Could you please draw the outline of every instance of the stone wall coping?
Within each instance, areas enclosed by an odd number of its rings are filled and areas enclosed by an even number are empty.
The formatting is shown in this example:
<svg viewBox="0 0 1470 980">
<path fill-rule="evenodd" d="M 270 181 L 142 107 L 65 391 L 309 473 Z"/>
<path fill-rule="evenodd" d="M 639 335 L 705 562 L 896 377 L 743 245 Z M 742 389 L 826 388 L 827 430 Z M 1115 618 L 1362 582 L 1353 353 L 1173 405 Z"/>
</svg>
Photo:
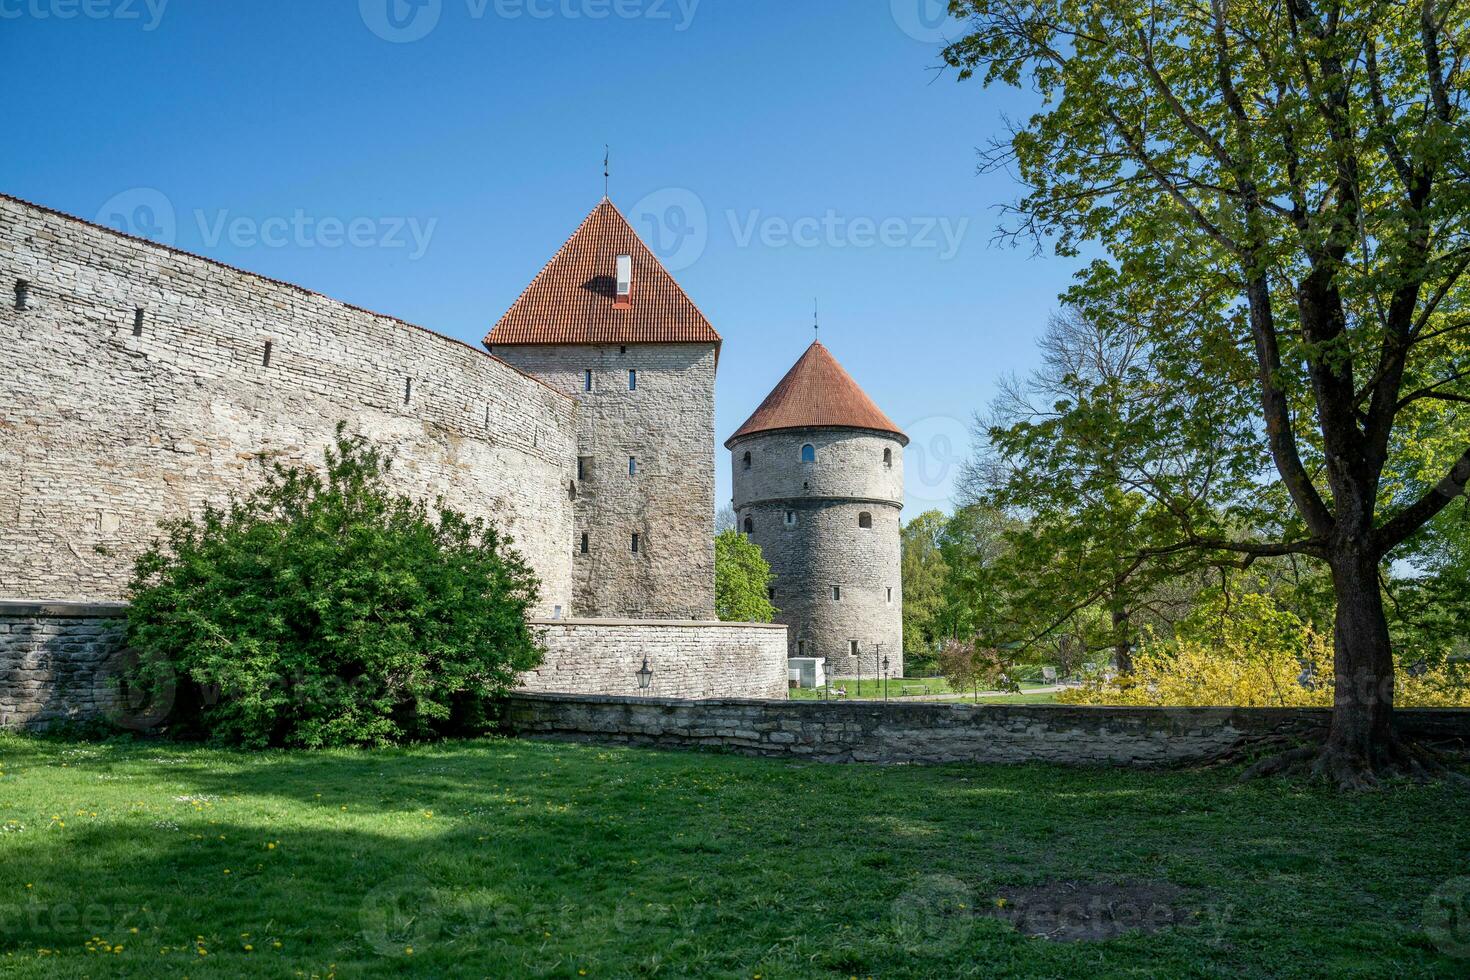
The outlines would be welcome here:
<svg viewBox="0 0 1470 980">
<path fill-rule="evenodd" d="M 533 619 L 529 621 L 532 626 L 541 627 L 569 626 L 586 627 L 654 627 L 677 628 L 749 628 L 779 630 L 787 630 L 786 624 L 735 622 L 715 620 L 663 620 L 641 619 L 593 619 L 563 618 L 561 619 Z"/>
<path fill-rule="evenodd" d="M 125 613 L 129 605 L 124 602 L 73 601 L 68 600 L 0 599 L 0 617 L 89 618 L 121 618 Z"/>
<path fill-rule="evenodd" d="M 708 699 L 702 700 L 614 695 L 592 695 L 515 691 L 509 696 L 513 700 L 539 701 L 568 704 L 649 706 L 673 709 L 685 708 L 706 711 L 724 706 L 776 708 L 811 714 L 866 714 L 875 712 L 892 715 L 937 715 L 949 712 L 1025 715 L 1045 714 L 1056 718 L 1070 714 L 1098 718 L 1161 718 L 1184 717 L 1199 714 L 1222 721 L 1237 715 L 1266 720 L 1330 719 L 1333 709 L 1324 707 L 1169 707 L 1140 705 L 1002 704 L 968 704 L 959 702 L 844 701 L 737 699 Z M 1470 708 L 1396 708 L 1393 713 L 1420 719 L 1470 719 Z"/>
</svg>

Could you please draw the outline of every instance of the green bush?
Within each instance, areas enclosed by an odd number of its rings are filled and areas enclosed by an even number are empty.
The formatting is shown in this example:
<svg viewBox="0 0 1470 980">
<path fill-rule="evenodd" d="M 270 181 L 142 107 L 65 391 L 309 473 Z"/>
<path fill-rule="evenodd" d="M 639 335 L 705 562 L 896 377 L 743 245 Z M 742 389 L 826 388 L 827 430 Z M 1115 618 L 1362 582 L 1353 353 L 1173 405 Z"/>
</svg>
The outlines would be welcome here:
<svg viewBox="0 0 1470 980">
<path fill-rule="evenodd" d="M 723 621 L 770 623 L 777 611 L 769 599 L 768 592 L 773 575 L 758 545 L 737 530 L 729 529 L 718 534 L 715 539 L 715 594 L 716 616 Z"/>
<path fill-rule="evenodd" d="M 201 731 L 215 741 L 250 746 L 317 747 L 393 743 L 486 727 L 491 700 L 513 684 L 518 674 L 539 664 L 543 652 L 526 622 L 540 582 L 493 525 L 387 492 L 383 478 L 392 461 L 360 437 L 347 437 L 341 424 L 323 471 L 275 465 L 261 488 L 223 508 L 207 507 L 199 517 L 165 524 L 166 536 L 138 559 L 130 589 L 128 640 L 139 656 L 124 683 L 156 698 L 173 696 L 172 729 Z"/>
</svg>

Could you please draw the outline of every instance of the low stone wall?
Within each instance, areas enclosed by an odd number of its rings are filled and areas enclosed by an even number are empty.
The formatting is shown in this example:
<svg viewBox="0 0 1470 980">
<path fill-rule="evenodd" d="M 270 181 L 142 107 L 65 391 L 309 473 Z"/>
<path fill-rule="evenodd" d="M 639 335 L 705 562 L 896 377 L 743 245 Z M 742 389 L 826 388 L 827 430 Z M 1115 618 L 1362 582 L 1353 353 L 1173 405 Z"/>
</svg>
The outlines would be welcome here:
<svg viewBox="0 0 1470 980">
<path fill-rule="evenodd" d="M 1185 762 L 1213 757 L 1245 736 L 1328 723 L 1327 709 L 1097 707 L 1093 706 L 729 700 L 699 702 L 658 698 L 516 694 L 507 709 L 507 728 L 518 734 L 536 737 L 673 747 L 710 747 L 757 755 L 788 756 L 835 762 L 916 763 L 976 762 L 1146 766 Z M 1403 732 L 1437 740 L 1470 743 L 1470 709 L 1408 709 L 1396 713 Z"/>
<path fill-rule="evenodd" d="M 64 603 L 0 600 L 0 728 L 42 727 L 59 722 L 118 716 L 122 701 L 112 678 L 117 658 L 122 657 L 124 630 L 122 618 L 126 605 L 119 603 Z"/>
<path fill-rule="evenodd" d="M 787 685 L 787 628 L 781 625 L 704 621 L 599 620 L 539 620 L 533 622 L 549 652 L 541 668 L 522 677 L 524 691 L 578 694 L 639 694 L 638 673 L 646 656 L 652 676 L 648 694 L 654 697 L 698 699 L 717 698 L 786 698 Z"/>
<path fill-rule="evenodd" d="M 541 668 L 524 676 L 526 690 L 598 694 L 639 692 L 637 674 L 646 656 L 652 673 L 650 692 L 659 696 L 689 698 L 730 697 L 785 698 L 786 686 L 786 627 L 734 623 L 601 620 L 532 621 L 550 651 Z M 125 657 L 124 604 L 0 600 L 0 728 L 44 728 L 60 722 L 107 721 L 129 728 L 145 729 L 162 722 L 171 704 L 129 698 L 115 680 Z"/>
</svg>

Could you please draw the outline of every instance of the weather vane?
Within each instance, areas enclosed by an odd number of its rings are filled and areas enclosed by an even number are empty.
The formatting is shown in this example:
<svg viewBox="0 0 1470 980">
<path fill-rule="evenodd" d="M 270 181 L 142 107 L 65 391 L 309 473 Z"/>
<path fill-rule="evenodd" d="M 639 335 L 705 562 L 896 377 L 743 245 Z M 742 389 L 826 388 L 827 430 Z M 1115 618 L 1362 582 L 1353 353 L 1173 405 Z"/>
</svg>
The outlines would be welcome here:
<svg viewBox="0 0 1470 980">
<path fill-rule="evenodd" d="M 814 334 L 814 339 L 818 338 L 820 329 L 819 322 L 819 313 L 818 298 L 814 297 L 814 316 L 813 320 Z"/>
<path fill-rule="evenodd" d="M 608 197 L 609 182 L 610 174 L 610 148 L 608 144 L 605 144 L 604 171 L 604 198 Z"/>
</svg>

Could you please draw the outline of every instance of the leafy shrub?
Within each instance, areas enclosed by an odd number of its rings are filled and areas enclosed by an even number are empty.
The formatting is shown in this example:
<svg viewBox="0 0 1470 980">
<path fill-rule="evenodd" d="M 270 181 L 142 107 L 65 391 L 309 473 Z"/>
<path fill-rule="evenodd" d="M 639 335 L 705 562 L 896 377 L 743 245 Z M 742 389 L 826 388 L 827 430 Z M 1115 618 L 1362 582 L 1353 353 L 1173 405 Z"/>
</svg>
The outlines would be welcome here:
<svg viewBox="0 0 1470 980">
<path fill-rule="evenodd" d="M 313 747 L 392 743 L 485 726 L 489 701 L 513 684 L 518 674 L 538 664 L 543 653 L 526 621 L 538 595 L 540 583 L 511 545 L 488 523 L 388 493 L 383 480 L 392 460 L 340 425 L 322 471 L 274 465 L 260 489 L 227 505 L 165 526 L 167 537 L 138 558 L 131 586 L 127 636 L 140 658 L 125 683 L 154 693 L 177 686 L 172 723 L 229 744 Z"/>
<path fill-rule="evenodd" d="M 715 536 L 715 591 L 716 615 L 723 621 L 770 623 L 777 611 L 769 599 L 768 586 L 774 577 L 758 545 L 737 530 L 728 529 Z"/>
<path fill-rule="evenodd" d="M 1209 602 L 1180 624 L 1172 641 L 1146 638 L 1135 655 L 1133 673 L 1108 679 L 1094 675 L 1079 688 L 1060 692 L 1057 701 L 1080 704 L 1187 706 L 1331 706 L 1333 702 L 1334 668 L 1332 640 L 1287 611 L 1278 608 L 1268 596 L 1253 594 Z M 1470 706 L 1470 675 L 1455 665 L 1400 667 L 1395 678 L 1395 704 L 1399 706 Z"/>
<path fill-rule="evenodd" d="M 938 654 L 938 668 L 953 691 L 992 690 L 1018 692 L 1020 671 L 1010 653 L 995 648 L 978 645 L 972 640 L 949 639 L 945 641 Z"/>
</svg>

